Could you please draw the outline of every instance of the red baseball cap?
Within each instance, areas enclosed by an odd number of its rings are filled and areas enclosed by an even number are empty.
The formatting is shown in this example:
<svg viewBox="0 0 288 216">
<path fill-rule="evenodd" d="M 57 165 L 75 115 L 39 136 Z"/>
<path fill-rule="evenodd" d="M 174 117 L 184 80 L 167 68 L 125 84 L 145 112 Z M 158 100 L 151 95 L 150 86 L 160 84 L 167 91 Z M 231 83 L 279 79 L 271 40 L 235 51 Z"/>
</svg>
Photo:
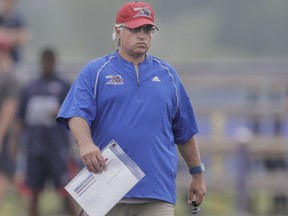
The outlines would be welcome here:
<svg viewBox="0 0 288 216">
<path fill-rule="evenodd" d="M 157 30 L 159 30 L 158 29 L 154 23 L 154 11 L 152 7 L 148 4 L 144 2 L 140 2 L 134 1 L 136 2 L 129 2 L 123 5 L 119 10 L 116 15 L 116 24 L 124 24 L 128 27 L 134 29 L 132 28 L 137 28 L 137 27 L 149 24 L 155 26 Z"/>
</svg>

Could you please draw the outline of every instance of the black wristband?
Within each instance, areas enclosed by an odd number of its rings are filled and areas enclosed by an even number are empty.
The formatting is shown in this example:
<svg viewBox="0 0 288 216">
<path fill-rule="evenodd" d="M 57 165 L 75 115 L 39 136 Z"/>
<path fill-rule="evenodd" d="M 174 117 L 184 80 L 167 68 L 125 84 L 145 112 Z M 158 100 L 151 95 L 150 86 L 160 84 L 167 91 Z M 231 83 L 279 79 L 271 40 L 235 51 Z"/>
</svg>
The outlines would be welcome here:
<svg viewBox="0 0 288 216">
<path fill-rule="evenodd" d="M 205 171 L 205 167 L 203 163 L 199 164 L 201 165 L 195 167 L 189 168 L 189 173 L 192 175 L 203 173 Z"/>
</svg>

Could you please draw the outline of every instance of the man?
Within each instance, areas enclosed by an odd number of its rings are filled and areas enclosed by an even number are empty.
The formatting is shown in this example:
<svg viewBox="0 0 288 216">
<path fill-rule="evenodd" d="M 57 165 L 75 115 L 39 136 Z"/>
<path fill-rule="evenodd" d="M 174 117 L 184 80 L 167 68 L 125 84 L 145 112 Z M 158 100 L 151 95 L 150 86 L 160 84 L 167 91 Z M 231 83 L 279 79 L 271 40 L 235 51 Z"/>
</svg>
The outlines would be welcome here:
<svg viewBox="0 0 288 216">
<path fill-rule="evenodd" d="M 72 216 L 77 214 L 74 208 L 73 201 L 64 189 L 69 180 L 69 175 L 68 162 L 70 158 L 70 151 L 69 138 L 67 132 L 63 128 L 56 124 L 55 119 L 61 103 L 62 103 L 69 89 L 70 85 L 57 76 L 55 70 L 56 57 L 53 49 L 48 48 L 42 51 L 41 56 L 41 76 L 27 85 L 23 90 L 20 100 L 19 111 L 19 117 L 20 125 L 18 130 L 23 132 L 22 141 L 24 139 L 26 159 L 27 161 L 25 175 L 25 183 L 31 194 L 31 198 L 29 201 L 29 216 L 39 216 L 39 196 L 44 187 L 47 180 L 52 180 L 59 195 L 64 199 L 67 209 Z"/>
<path fill-rule="evenodd" d="M 288 88 L 287 86 L 286 94 L 285 103 L 285 108 L 287 114 L 288 112 Z"/>
<path fill-rule="evenodd" d="M 154 23 L 154 12 L 151 6 L 143 2 L 128 2 L 118 12 L 116 16 L 116 23 L 113 35 L 120 49 L 115 52 L 90 62 L 83 68 L 70 90 L 61 108 L 57 118 L 58 122 L 71 130 L 80 151 L 81 159 L 89 171 L 99 174 L 107 167 L 101 151 L 113 138 L 145 173 L 145 177 L 106 215 L 111 216 L 129 216 L 138 215 L 145 216 L 174 215 L 174 206 L 176 202 L 176 185 L 175 181 L 177 170 L 177 152 L 176 143 L 179 151 L 188 165 L 193 176 L 189 187 L 188 203 L 195 201 L 195 205 L 200 205 L 206 192 L 200 157 L 195 136 L 198 130 L 191 104 L 182 84 L 174 68 L 165 62 L 147 54 L 150 47 L 152 34 L 157 27 Z"/>
<path fill-rule="evenodd" d="M 13 61 L 10 55 L 10 49 L 0 42 L 0 203 L 3 198 L 5 194 L 7 188 L 13 179 L 15 168 L 14 152 L 12 152 L 12 148 L 9 143 L 11 136 L 11 131 L 12 125 L 14 121 L 17 109 L 18 103 L 19 85 L 16 78 L 13 73 Z"/>
</svg>

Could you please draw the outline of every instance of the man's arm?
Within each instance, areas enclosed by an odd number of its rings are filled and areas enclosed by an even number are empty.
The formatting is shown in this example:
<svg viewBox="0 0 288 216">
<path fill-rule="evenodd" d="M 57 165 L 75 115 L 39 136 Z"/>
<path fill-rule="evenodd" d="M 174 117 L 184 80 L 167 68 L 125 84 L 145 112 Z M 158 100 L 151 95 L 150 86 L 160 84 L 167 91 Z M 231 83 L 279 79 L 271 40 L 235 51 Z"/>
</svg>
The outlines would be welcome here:
<svg viewBox="0 0 288 216">
<path fill-rule="evenodd" d="M 287 88 L 285 102 L 285 108 L 287 114 L 288 112 L 288 88 Z"/>
<path fill-rule="evenodd" d="M 3 102 L 3 106 L 0 109 L 0 147 L 0 151 L 1 153 L 4 138 L 6 133 L 7 133 L 8 129 L 11 125 L 13 122 L 17 109 L 18 103 L 16 98 L 8 98 Z"/>
<path fill-rule="evenodd" d="M 201 162 L 200 154 L 199 151 L 197 141 L 195 136 L 194 136 L 186 143 L 177 145 L 179 151 L 184 160 L 189 168 L 200 166 Z M 204 196 L 206 192 L 206 187 L 203 173 L 198 173 L 200 174 L 196 174 L 192 175 L 192 178 L 189 186 L 188 199 L 188 204 L 191 204 L 195 199 L 196 204 L 199 205 L 202 203 Z"/>
<path fill-rule="evenodd" d="M 101 173 L 106 167 L 106 161 L 103 157 L 100 150 L 93 141 L 92 138 L 90 128 L 86 120 L 80 117 L 73 117 L 69 119 L 68 124 L 72 133 L 74 139 L 79 148 L 80 152 L 80 156 L 84 164 L 90 172 L 99 173 Z"/>
</svg>

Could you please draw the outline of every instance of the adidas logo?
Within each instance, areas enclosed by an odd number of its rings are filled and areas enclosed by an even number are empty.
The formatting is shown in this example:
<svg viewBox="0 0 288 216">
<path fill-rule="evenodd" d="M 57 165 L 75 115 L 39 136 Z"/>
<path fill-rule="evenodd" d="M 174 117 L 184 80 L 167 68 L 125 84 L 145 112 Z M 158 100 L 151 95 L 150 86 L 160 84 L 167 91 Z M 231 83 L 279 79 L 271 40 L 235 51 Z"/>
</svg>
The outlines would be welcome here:
<svg viewBox="0 0 288 216">
<path fill-rule="evenodd" d="M 157 77 L 159 76 L 155 76 L 152 80 L 154 82 L 161 82 L 161 80 Z"/>
</svg>

